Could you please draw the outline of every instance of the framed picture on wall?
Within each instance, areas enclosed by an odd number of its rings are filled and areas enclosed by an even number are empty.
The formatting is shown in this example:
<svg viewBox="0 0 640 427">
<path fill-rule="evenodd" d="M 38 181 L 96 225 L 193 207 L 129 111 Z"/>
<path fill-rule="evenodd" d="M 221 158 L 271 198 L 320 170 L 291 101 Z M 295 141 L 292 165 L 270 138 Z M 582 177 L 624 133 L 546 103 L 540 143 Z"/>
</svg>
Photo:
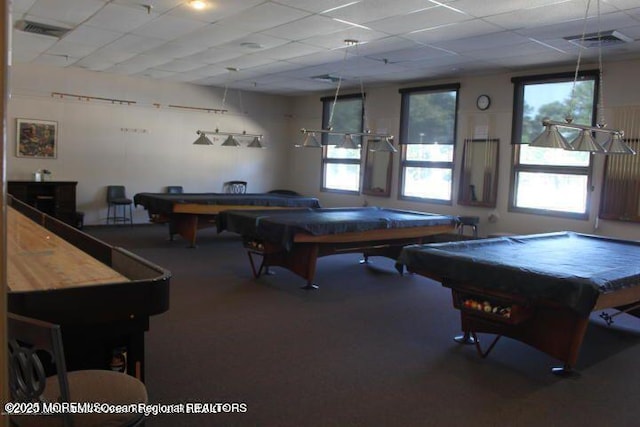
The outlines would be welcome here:
<svg viewBox="0 0 640 427">
<path fill-rule="evenodd" d="M 18 118 L 16 128 L 16 157 L 39 158 L 56 158 L 57 154 L 57 122 L 33 119 L 26 119 Z"/>
</svg>

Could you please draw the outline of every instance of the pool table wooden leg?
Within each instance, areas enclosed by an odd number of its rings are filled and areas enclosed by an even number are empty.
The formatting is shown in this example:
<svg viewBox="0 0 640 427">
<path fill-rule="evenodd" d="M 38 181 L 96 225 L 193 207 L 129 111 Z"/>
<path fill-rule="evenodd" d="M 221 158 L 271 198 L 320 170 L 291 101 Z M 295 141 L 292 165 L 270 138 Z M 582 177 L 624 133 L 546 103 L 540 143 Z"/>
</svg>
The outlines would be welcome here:
<svg viewBox="0 0 640 427">
<path fill-rule="evenodd" d="M 198 215 L 186 215 L 182 214 L 180 215 L 174 215 L 174 218 L 172 220 L 173 228 L 172 232 L 180 234 L 183 238 L 189 242 L 189 248 L 196 248 L 196 236 L 198 228 Z"/>
</svg>

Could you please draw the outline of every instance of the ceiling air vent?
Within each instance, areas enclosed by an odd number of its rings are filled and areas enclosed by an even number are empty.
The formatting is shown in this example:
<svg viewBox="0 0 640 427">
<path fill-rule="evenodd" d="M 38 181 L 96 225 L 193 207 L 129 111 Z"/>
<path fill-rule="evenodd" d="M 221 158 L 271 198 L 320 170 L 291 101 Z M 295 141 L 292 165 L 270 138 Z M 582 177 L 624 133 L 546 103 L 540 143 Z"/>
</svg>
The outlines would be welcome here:
<svg viewBox="0 0 640 427">
<path fill-rule="evenodd" d="M 311 77 L 311 79 L 316 81 L 328 83 L 334 83 L 340 81 L 339 77 L 336 77 L 329 74 L 324 74 L 326 75 L 320 75 Z"/>
<path fill-rule="evenodd" d="M 566 40 L 576 45 L 588 48 L 601 47 L 608 47 L 631 42 L 634 40 L 626 36 L 615 30 L 610 30 L 597 33 L 584 34 L 584 38 L 580 35 L 565 37 Z"/>
<path fill-rule="evenodd" d="M 24 20 L 20 20 L 16 22 L 15 27 L 17 29 L 29 33 L 59 38 L 63 37 L 70 29 L 40 23 L 31 21 Z"/>
</svg>

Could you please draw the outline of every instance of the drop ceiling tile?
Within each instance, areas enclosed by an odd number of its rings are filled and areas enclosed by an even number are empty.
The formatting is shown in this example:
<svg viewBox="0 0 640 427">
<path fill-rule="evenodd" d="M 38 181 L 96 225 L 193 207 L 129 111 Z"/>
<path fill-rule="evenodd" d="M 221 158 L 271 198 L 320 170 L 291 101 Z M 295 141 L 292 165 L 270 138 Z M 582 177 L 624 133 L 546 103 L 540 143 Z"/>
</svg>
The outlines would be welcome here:
<svg viewBox="0 0 640 427">
<path fill-rule="evenodd" d="M 568 0 L 548 6 L 529 9 L 518 10 L 502 14 L 485 17 L 488 22 L 492 23 L 508 30 L 514 30 L 558 23 L 576 21 L 574 20 L 583 21 L 585 14 L 585 4 L 583 0 Z M 601 3 L 601 13 L 607 13 L 615 11 L 611 6 L 607 6 L 606 3 Z M 593 11 L 594 16 L 596 11 Z"/>
<path fill-rule="evenodd" d="M 363 1 L 361 0 L 278 0 L 278 3 L 296 8 L 307 11 L 317 13 L 349 4 L 350 3 L 355 3 Z"/>
<path fill-rule="evenodd" d="M 90 63 L 105 62 L 109 62 L 113 64 L 125 61 L 132 58 L 137 54 L 120 50 L 112 49 L 109 47 L 105 47 L 97 50 L 91 54 L 81 59 L 78 63 L 84 63 L 85 59 Z"/>
<path fill-rule="evenodd" d="M 191 44 L 207 48 L 221 45 L 246 36 L 252 32 L 232 26 L 217 24 L 210 24 L 185 36 L 176 39 L 175 42 L 182 44 Z"/>
<path fill-rule="evenodd" d="M 478 63 L 478 60 L 461 55 L 451 55 L 447 56 L 444 56 L 408 62 L 399 62 L 398 65 L 407 69 L 407 70 L 418 69 L 434 69 L 438 68 L 457 69 Z"/>
<path fill-rule="evenodd" d="M 122 33 L 110 31 L 86 25 L 81 25 L 72 32 L 63 37 L 62 41 L 71 42 L 98 47 L 103 46 L 117 39 L 123 35 Z"/>
<path fill-rule="evenodd" d="M 292 42 L 270 49 L 263 50 L 254 54 L 255 55 L 264 57 L 270 60 L 284 60 L 312 54 L 325 50 L 325 49 L 300 43 Z"/>
<path fill-rule="evenodd" d="M 276 4 L 271 2 L 267 2 L 230 17 L 225 20 L 225 25 L 232 26 L 244 29 L 248 31 L 255 32 L 263 31 L 309 15 L 309 13 L 289 7 Z"/>
<path fill-rule="evenodd" d="M 229 80 L 248 90 L 284 94 L 331 90 L 336 86 L 314 81 L 310 77 L 325 74 L 344 74 L 346 87 L 361 80 L 368 85 L 420 79 L 453 78 L 458 75 L 523 70 L 540 66 L 563 66 L 574 63 L 580 49 L 562 38 L 581 32 L 585 0 L 393 0 L 217 0 L 210 9 L 200 12 L 188 8 L 184 0 L 148 0 L 153 7 L 149 10 L 138 0 L 13 0 L 13 19 L 30 19 L 47 24 L 76 28 L 61 39 L 13 31 L 12 60 L 64 67 L 77 59 L 71 66 L 109 72 L 196 82 L 221 86 Z M 619 31 L 633 39 L 640 39 L 640 7 L 637 0 L 602 0 L 601 26 Z M 636 59 L 640 54 L 640 41 L 603 49 L 603 60 Z M 582 50 L 583 63 L 597 64 L 597 50 Z M 364 24 L 372 30 L 336 21 L 332 17 Z M 359 46 L 347 48 L 344 39 L 360 40 Z M 241 43 L 257 43 L 261 49 L 249 49 Z M 594 28 L 595 8 L 589 19 L 588 28 Z M 230 74 L 226 67 L 240 67 L 238 74 Z M 78 25 L 74 23 L 81 15 L 86 17 Z"/>
<path fill-rule="evenodd" d="M 201 62 L 189 61 L 181 59 L 177 59 L 154 67 L 161 70 L 177 72 L 185 72 L 201 68 L 205 65 Z"/>
<path fill-rule="evenodd" d="M 403 37 L 422 43 L 433 43 L 442 41 L 453 40 L 471 37 L 475 37 L 504 31 L 499 27 L 480 19 L 474 19 L 472 20 L 435 27 L 425 31 L 412 32 L 404 35 Z"/>
<path fill-rule="evenodd" d="M 212 23 L 249 9 L 264 2 L 264 0 L 218 0 L 209 2 L 209 6 L 203 10 L 196 10 L 184 2 L 168 12 L 169 15 L 179 17 L 199 20 L 202 21 Z"/>
<path fill-rule="evenodd" d="M 61 40 L 45 52 L 49 55 L 64 56 L 71 58 L 75 58 L 74 62 L 80 58 L 88 55 L 97 50 L 100 46 L 95 46 L 84 44 L 74 42 L 65 40 Z"/>
<path fill-rule="evenodd" d="M 166 57 L 157 55 L 144 54 L 140 54 L 123 61 L 119 61 L 118 65 L 134 68 L 138 68 L 142 70 L 159 66 L 159 65 L 164 64 L 170 61 Z"/>
<path fill-rule="evenodd" d="M 607 3 L 616 8 L 619 10 L 626 10 L 633 9 L 638 7 L 638 2 L 635 0 L 606 0 Z"/>
<path fill-rule="evenodd" d="M 555 4 L 563 2 L 567 0 L 519 0 L 497 1 L 460 0 L 456 0 L 452 6 L 469 14 L 475 17 L 484 17 L 517 11 L 536 9 L 541 7 L 548 8 L 553 8 Z M 584 5 L 582 8 L 584 14 Z"/>
<path fill-rule="evenodd" d="M 440 7 L 435 7 L 427 10 L 396 17 L 389 18 L 367 23 L 370 26 L 376 30 L 391 34 L 405 34 L 414 31 L 440 27 L 444 25 L 466 21 L 472 19 L 470 16 L 458 13 L 446 8 Z"/>
<path fill-rule="evenodd" d="M 438 9 L 443 8 L 424 0 L 410 0 L 401 2 L 384 0 L 364 0 L 342 8 L 327 12 L 326 15 L 332 17 L 355 23 L 369 26 L 371 22 L 390 17 L 397 17 L 400 19 L 409 17 L 408 13 L 427 7 Z"/>
<path fill-rule="evenodd" d="M 162 70 L 151 69 L 148 69 L 143 71 L 136 74 L 135 75 L 139 77 L 149 78 L 154 79 L 161 79 L 169 77 L 175 74 L 176 73 Z"/>
<path fill-rule="evenodd" d="M 625 13 L 634 18 L 640 20 L 640 7 L 636 8 L 632 8 L 624 11 Z"/>
<path fill-rule="evenodd" d="M 40 53 L 45 51 L 54 45 L 59 39 L 37 34 L 27 33 L 14 29 L 12 32 L 12 44 L 17 44 L 23 47 L 23 49 L 32 52 L 36 52 Z"/>
<path fill-rule="evenodd" d="M 62 22 L 70 26 L 75 26 L 85 21 L 107 4 L 107 0 L 38 0 L 29 10 L 29 14 L 37 18 L 42 17 Z"/>
<path fill-rule="evenodd" d="M 372 42 L 370 41 L 387 38 L 388 34 L 365 29 L 353 27 L 349 29 L 326 35 L 316 36 L 302 40 L 304 43 L 329 49 L 342 49 L 346 47 L 345 40 L 349 39 L 353 39 L 363 43 Z"/>
<path fill-rule="evenodd" d="M 94 51 L 94 53 L 81 59 L 73 65 L 77 67 L 94 71 L 103 71 L 112 67 L 115 63 L 115 61 L 97 54 Z"/>
<path fill-rule="evenodd" d="M 392 52 L 417 46 L 419 44 L 414 41 L 407 38 L 394 36 L 390 36 L 383 38 L 374 40 L 370 42 L 358 45 L 355 50 L 358 55 L 377 55 L 383 53 Z"/>
<path fill-rule="evenodd" d="M 481 49 L 470 52 L 466 52 L 465 56 L 481 60 L 495 61 L 496 60 L 522 56 L 529 56 L 542 55 L 551 52 L 555 55 L 560 55 L 565 58 L 570 58 L 571 55 L 559 52 L 558 51 L 537 43 L 531 42 L 524 43 L 506 46 L 501 46 L 500 49 Z"/>
<path fill-rule="evenodd" d="M 504 32 L 495 33 L 474 37 L 469 37 L 461 39 L 448 41 L 444 41 L 433 43 L 432 46 L 441 48 L 460 53 L 468 52 L 479 49 L 497 49 L 506 46 L 528 42 L 528 38 L 508 31 L 502 31 Z"/>
<path fill-rule="evenodd" d="M 332 63 L 327 63 L 319 65 L 302 68 L 300 68 L 282 72 L 281 74 L 294 78 L 303 79 L 309 79 L 318 76 L 322 76 L 327 74 L 331 75 L 335 77 L 339 77 L 339 72 L 342 68 L 343 63 L 339 62 Z"/>
<path fill-rule="evenodd" d="M 129 53 L 141 53 L 152 49 L 165 43 L 165 40 L 156 38 L 131 34 L 128 34 L 124 36 L 106 46 L 108 48 L 113 51 L 121 50 L 121 51 Z"/>
<path fill-rule="evenodd" d="M 294 64 L 290 62 L 286 61 L 277 61 L 254 67 L 252 69 L 254 72 L 267 75 L 275 73 L 281 73 L 286 71 L 295 70 L 301 66 L 298 64 Z"/>
<path fill-rule="evenodd" d="M 246 70 L 248 68 L 266 64 L 271 62 L 271 60 L 263 57 L 259 57 L 255 55 L 244 55 L 239 57 L 232 59 L 224 61 L 225 67 L 229 67 L 236 68 L 242 71 Z"/>
<path fill-rule="evenodd" d="M 63 55 L 51 54 L 42 54 L 37 57 L 33 62 L 34 64 L 45 65 L 50 65 L 58 67 L 65 67 L 70 66 L 76 62 L 78 58 L 75 58 Z"/>
<path fill-rule="evenodd" d="M 541 58 L 548 61 L 560 64 L 570 64 L 575 67 L 575 57 L 564 55 L 558 52 L 549 51 L 549 52 L 537 54 L 537 58 L 526 55 L 513 56 L 502 59 L 495 59 L 491 61 L 497 65 L 514 70 L 517 69 L 525 69 L 536 66 L 538 58 Z"/>
<path fill-rule="evenodd" d="M 374 76 L 387 73 L 400 73 L 407 69 L 397 64 L 391 63 L 385 63 L 382 61 L 376 59 L 366 58 L 360 58 L 355 64 L 348 64 L 346 68 L 341 73 L 341 77 L 344 79 L 358 80 L 360 78 L 364 78 L 368 76 Z"/>
<path fill-rule="evenodd" d="M 112 4 L 113 3 L 126 6 L 139 8 L 146 11 L 147 10 L 144 5 L 148 4 L 152 5 L 152 13 L 163 14 L 177 7 L 186 0 L 149 0 L 145 1 L 137 0 L 112 0 Z"/>
<path fill-rule="evenodd" d="M 263 31 L 262 33 L 272 36 L 293 41 L 299 41 L 314 36 L 327 34 L 351 28 L 350 25 L 337 21 L 331 18 L 319 15 L 313 15 Z"/>
<path fill-rule="evenodd" d="M 575 21 L 550 25 L 546 25 L 534 28 L 529 28 L 517 31 L 518 34 L 542 40 L 546 40 L 565 37 L 568 36 L 581 35 L 584 29 L 584 20 Z M 616 12 L 601 16 L 599 25 L 596 18 L 590 18 L 587 22 L 586 33 L 593 33 L 598 31 L 598 27 L 602 30 L 621 30 L 627 27 L 640 26 L 640 22 L 634 19 L 624 12 Z"/>
<path fill-rule="evenodd" d="M 211 64 L 220 63 L 230 59 L 237 58 L 244 54 L 235 49 L 210 48 L 199 52 L 185 57 L 182 59 L 191 60 L 197 60 L 203 63 L 207 64 Z"/>
<path fill-rule="evenodd" d="M 207 50 L 197 45 L 188 45 L 171 42 L 168 42 L 157 47 L 149 50 L 145 53 L 152 55 L 156 55 L 163 56 L 167 58 L 183 58 L 200 53 Z"/>
<path fill-rule="evenodd" d="M 85 24 L 90 26 L 118 32 L 126 33 L 146 24 L 154 19 L 159 15 L 155 12 L 148 13 L 138 6 L 131 7 L 115 4 L 108 4 L 102 9 L 88 20 Z"/>
<path fill-rule="evenodd" d="M 301 56 L 293 58 L 288 59 L 287 61 L 302 66 L 312 66 L 334 62 L 343 60 L 344 56 L 344 50 L 340 49 L 341 50 L 330 50 L 320 51 L 310 55 Z"/>
<path fill-rule="evenodd" d="M 38 0 L 13 0 L 12 5 L 12 12 L 14 16 L 19 16 L 24 13 L 28 11 L 35 3 Z"/>
<path fill-rule="evenodd" d="M 202 79 L 203 75 L 191 72 L 176 72 L 169 74 L 162 79 L 177 82 L 183 82 L 187 83 L 196 81 Z"/>
<path fill-rule="evenodd" d="M 235 39 L 226 43 L 216 45 L 216 47 L 224 49 L 238 49 L 241 53 L 250 54 L 259 52 L 287 44 L 289 41 L 285 39 L 273 37 L 260 33 L 252 33 Z"/>
<path fill-rule="evenodd" d="M 193 32 L 208 25 L 207 23 L 200 21 L 166 15 L 162 15 L 132 32 L 133 34 L 142 36 L 151 37 L 167 40 L 172 40 Z"/>
</svg>

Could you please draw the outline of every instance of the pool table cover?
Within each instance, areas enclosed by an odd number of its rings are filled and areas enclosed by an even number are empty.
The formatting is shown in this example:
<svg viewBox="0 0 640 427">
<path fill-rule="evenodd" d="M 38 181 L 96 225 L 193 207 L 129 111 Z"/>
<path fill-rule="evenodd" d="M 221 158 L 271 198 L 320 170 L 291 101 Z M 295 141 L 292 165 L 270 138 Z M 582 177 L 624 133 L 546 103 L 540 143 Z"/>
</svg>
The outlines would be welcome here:
<svg viewBox="0 0 640 427">
<path fill-rule="evenodd" d="M 605 293 L 640 284 L 640 242 L 569 232 L 504 237 L 469 241 L 406 246 L 400 254 L 397 264 L 406 266 L 408 270 L 417 269 L 428 272 L 430 277 L 441 280 L 446 287 L 448 283 L 470 283 L 491 290 L 507 292 L 531 299 L 549 300 L 569 307 L 582 315 L 587 316 L 593 308 L 600 293 Z"/>
<path fill-rule="evenodd" d="M 262 206 L 269 207 L 273 206 L 284 207 L 321 207 L 317 198 L 292 195 L 261 193 L 229 194 L 223 193 L 183 193 L 179 194 L 157 193 L 137 193 L 134 197 L 134 202 L 136 206 L 141 205 L 151 213 L 161 213 L 168 214 L 172 213 L 175 204 L 197 204 L 220 205 L 239 206 Z"/>
<path fill-rule="evenodd" d="M 304 233 L 316 236 L 322 235 L 369 231 L 373 230 L 442 225 L 457 225 L 458 217 L 413 211 L 398 210 L 376 207 L 358 207 L 356 208 L 326 208 L 270 211 L 235 211 L 231 210 L 221 213 L 218 223 L 218 231 L 226 230 L 246 236 L 261 238 L 281 245 L 288 250 L 292 247 L 295 234 Z"/>
</svg>

